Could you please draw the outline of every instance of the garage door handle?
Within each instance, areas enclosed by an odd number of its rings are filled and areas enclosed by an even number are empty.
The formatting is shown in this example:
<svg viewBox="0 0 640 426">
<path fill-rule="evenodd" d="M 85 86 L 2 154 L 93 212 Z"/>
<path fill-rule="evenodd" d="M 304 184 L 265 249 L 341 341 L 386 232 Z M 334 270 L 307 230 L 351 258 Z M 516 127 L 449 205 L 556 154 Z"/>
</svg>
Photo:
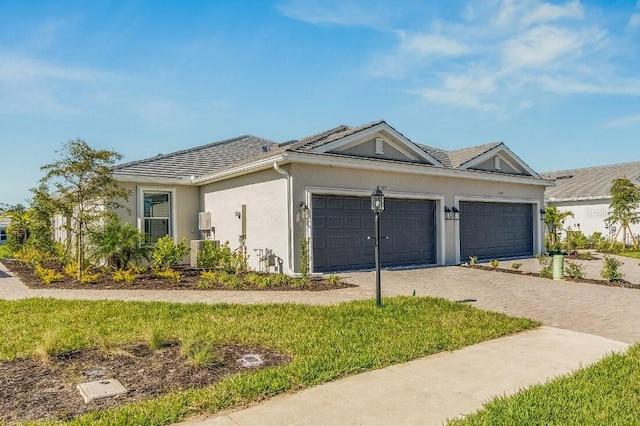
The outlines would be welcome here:
<svg viewBox="0 0 640 426">
<path fill-rule="evenodd" d="M 391 238 L 387 236 L 383 236 L 379 238 L 385 240 L 387 240 Z M 373 237 L 369 236 L 366 238 L 369 240 L 373 239 Z"/>
</svg>

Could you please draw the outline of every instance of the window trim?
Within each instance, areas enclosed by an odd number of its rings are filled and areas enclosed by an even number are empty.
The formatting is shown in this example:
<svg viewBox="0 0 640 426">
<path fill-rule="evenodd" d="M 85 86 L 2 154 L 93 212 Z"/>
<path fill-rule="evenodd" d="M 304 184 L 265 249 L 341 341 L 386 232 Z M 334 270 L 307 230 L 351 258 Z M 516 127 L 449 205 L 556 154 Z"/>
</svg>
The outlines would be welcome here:
<svg viewBox="0 0 640 426">
<path fill-rule="evenodd" d="M 176 187 L 163 187 L 137 186 L 137 227 L 140 232 L 144 234 L 145 233 L 144 228 L 144 193 L 164 194 L 168 193 L 169 195 L 170 208 L 169 227 L 169 236 L 177 243 L 177 218 Z"/>
</svg>

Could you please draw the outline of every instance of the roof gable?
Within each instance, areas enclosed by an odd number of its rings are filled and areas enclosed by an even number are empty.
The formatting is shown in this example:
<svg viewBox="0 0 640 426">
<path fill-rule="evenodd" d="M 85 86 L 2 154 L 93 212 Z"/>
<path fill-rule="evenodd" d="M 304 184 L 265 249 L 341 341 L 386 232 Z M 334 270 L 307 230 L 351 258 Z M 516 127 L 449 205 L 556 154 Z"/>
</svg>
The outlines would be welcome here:
<svg viewBox="0 0 640 426">
<path fill-rule="evenodd" d="M 502 142 L 495 142 L 465 149 L 450 152 L 449 156 L 453 167 L 461 169 L 488 171 L 502 173 L 538 177 L 540 176 L 514 153 Z"/>
<path fill-rule="evenodd" d="M 328 153 L 357 156 L 370 158 L 418 162 L 438 166 L 444 166 L 438 160 L 385 122 L 379 121 L 355 128 L 347 128 L 341 127 L 330 137 L 326 137 L 321 141 L 315 142 L 309 151 L 316 153 Z"/>
</svg>

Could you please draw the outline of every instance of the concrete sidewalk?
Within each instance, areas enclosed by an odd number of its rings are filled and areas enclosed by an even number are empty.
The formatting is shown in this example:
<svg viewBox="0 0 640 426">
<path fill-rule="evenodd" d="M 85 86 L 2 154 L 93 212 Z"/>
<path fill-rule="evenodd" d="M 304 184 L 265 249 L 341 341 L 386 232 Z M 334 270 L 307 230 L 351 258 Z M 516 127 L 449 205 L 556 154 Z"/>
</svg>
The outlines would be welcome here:
<svg viewBox="0 0 640 426">
<path fill-rule="evenodd" d="M 291 394 L 276 397 L 256 406 L 207 418 L 196 418 L 181 424 L 185 426 L 244 425 L 337 425 L 439 425 L 449 419 L 473 412 L 495 396 L 515 393 L 519 389 L 554 378 L 595 362 L 609 353 L 626 350 L 627 344 L 592 335 L 549 327 L 543 327 L 535 330 L 482 343 L 456 351 L 433 356 L 350 377 Z"/>
</svg>

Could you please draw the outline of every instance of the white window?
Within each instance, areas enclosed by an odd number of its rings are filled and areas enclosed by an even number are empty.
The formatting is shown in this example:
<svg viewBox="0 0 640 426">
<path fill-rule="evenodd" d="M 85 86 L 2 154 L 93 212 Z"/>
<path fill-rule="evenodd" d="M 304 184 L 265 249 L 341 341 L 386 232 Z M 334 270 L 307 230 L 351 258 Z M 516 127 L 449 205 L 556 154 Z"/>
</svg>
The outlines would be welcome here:
<svg viewBox="0 0 640 426">
<path fill-rule="evenodd" d="M 168 235 L 173 236 L 172 227 L 173 218 L 172 213 L 173 193 L 170 191 L 148 191 L 144 190 L 142 193 L 143 206 L 142 225 L 142 231 L 151 241 L 155 241 L 164 236 Z"/>
</svg>

